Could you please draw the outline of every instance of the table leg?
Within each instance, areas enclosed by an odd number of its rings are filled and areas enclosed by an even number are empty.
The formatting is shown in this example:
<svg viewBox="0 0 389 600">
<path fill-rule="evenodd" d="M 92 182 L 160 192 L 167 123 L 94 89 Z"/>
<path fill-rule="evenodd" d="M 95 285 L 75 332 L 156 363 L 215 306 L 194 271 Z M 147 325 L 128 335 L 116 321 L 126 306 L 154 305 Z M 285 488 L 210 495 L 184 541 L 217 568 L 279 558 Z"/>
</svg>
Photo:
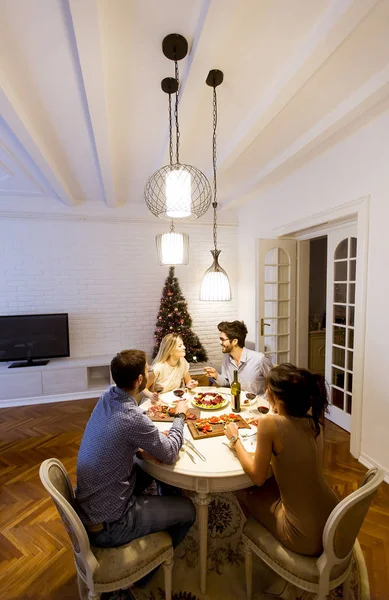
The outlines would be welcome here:
<svg viewBox="0 0 389 600">
<path fill-rule="evenodd" d="M 199 534 L 200 558 L 200 589 L 203 594 L 206 592 L 207 571 L 207 550 L 208 528 L 208 506 L 210 502 L 210 495 L 206 492 L 198 492 L 195 497 L 194 500 L 197 507 L 197 511 Z"/>
</svg>

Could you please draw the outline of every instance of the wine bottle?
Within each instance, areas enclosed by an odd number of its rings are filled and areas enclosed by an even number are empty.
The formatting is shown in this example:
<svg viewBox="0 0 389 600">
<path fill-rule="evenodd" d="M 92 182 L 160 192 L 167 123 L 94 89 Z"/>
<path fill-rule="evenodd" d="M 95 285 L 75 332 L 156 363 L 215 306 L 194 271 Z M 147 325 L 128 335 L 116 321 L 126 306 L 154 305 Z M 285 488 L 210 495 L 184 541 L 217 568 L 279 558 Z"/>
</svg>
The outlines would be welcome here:
<svg viewBox="0 0 389 600">
<path fill-rule="evenodd" d="M 234 378 L 233 382 L 231 386 L 232 411 L 235 413 L 239 413 L 241 410 L 240 401 L 241 385 L 238 379 L 238 372 L 236 369 L 234 372 Z"/>
</svg>

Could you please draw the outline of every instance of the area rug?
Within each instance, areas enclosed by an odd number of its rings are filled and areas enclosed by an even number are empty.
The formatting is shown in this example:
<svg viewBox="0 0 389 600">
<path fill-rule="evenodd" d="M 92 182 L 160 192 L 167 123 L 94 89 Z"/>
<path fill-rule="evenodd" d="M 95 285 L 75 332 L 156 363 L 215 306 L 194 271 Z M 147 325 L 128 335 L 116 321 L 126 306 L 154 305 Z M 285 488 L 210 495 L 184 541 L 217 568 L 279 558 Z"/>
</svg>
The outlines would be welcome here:
<svg viewBox="0 0 389 600">
<path fill-rule="evenodd" d="M 234 495 L 229 492 L 213 496 L 209 506 L 208 559 L 207 589 L 206 594 L 201 594 L 199 586 L 199 550 L 198 531 L 196 523 L 191 529 L 185 539 L 176 550 L 173 574 L 173 600 L 242 600 L 246 598 L 243 548 L 241 538 L 244 518 Z M 101 600 L 165 600 L 163 571 L 161 568 L 143 589 L 133 586 L 128 590 L 103 595 Z M 352 573 L 352 587 L 351 600 L 369 600 L 370 596 L 367 572 L 362 552 L 357 544 Z M 259 558 L 253 555 L 253 600 L 269 600 L 270 596 L 264 592 L 271 584 L 276 584 L 276 575 L 262 563 Z M 342 599 L 342 587 L 340 586 L 328 595 L 329 600 Z M 313 600 L 315 595 L 302 591 L 297 594 L 298 600 Z M 287 594 L 277 598 L 287 598 Z"/>
</svg>

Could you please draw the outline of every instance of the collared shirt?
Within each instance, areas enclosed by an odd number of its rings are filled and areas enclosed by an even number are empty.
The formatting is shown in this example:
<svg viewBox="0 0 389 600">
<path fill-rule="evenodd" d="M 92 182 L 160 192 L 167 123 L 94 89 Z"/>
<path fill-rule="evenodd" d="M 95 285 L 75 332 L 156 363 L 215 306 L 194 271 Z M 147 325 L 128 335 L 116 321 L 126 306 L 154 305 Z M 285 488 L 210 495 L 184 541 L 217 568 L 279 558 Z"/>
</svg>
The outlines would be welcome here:
<svg viewBox="0 0 389 600">
<path fill-rule="evenodd" d="M 231 354 L 226 354 L 223 359 L 222 368 L 222 372 L 217 379 L 218 384 L 222 386 L 231 386 L 234 376 L 234 371 L 238 370 L 238 376 L 242 389 L 257 394 L 264 394 L 266 390 L 266 380 L 267 374 L 273 366 L 269 358 L 261 353 L 243 347 L 239 365 L 237 365 Z"/>
<path fill-rule="evenodd" d="M 140 447 L 162 462 L 173 464 L 182 445 L 184 424 L 182 418 L 175 418 L 168 437 L 162 434 L 153 423 L 141 410 L 133 397 L 117 386 L 113 386 L 102 394 L 92 413 L 85 430 L 79 451 L 77 463 L 77 485 L 75 493 L 77 509 L 83 522 L 87 524 L 117 521 L 124 515 L 134 502 L 134 491 L 136 480 L 134 465 L 134 456 Z"/>
</svg>

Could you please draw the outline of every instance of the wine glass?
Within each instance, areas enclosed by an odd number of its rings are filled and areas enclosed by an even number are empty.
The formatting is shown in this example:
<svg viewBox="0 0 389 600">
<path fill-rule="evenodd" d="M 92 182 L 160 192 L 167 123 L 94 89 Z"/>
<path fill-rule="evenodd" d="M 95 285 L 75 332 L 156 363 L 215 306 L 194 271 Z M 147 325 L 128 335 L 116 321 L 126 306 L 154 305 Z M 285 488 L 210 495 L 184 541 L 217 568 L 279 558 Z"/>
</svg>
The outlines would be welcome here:
<svg viewBox="0 0 389 600">
<path fill-rule="evenodd" d="M 158 398 L 156 402 L 159 403 L 161 402 L 160 396 L 159 396 L 163 391 L 164 388 L 163 387 L 160 383 L 155 383 L 153 388 L 154 392 L 158 394 Z"/>
</svg>

